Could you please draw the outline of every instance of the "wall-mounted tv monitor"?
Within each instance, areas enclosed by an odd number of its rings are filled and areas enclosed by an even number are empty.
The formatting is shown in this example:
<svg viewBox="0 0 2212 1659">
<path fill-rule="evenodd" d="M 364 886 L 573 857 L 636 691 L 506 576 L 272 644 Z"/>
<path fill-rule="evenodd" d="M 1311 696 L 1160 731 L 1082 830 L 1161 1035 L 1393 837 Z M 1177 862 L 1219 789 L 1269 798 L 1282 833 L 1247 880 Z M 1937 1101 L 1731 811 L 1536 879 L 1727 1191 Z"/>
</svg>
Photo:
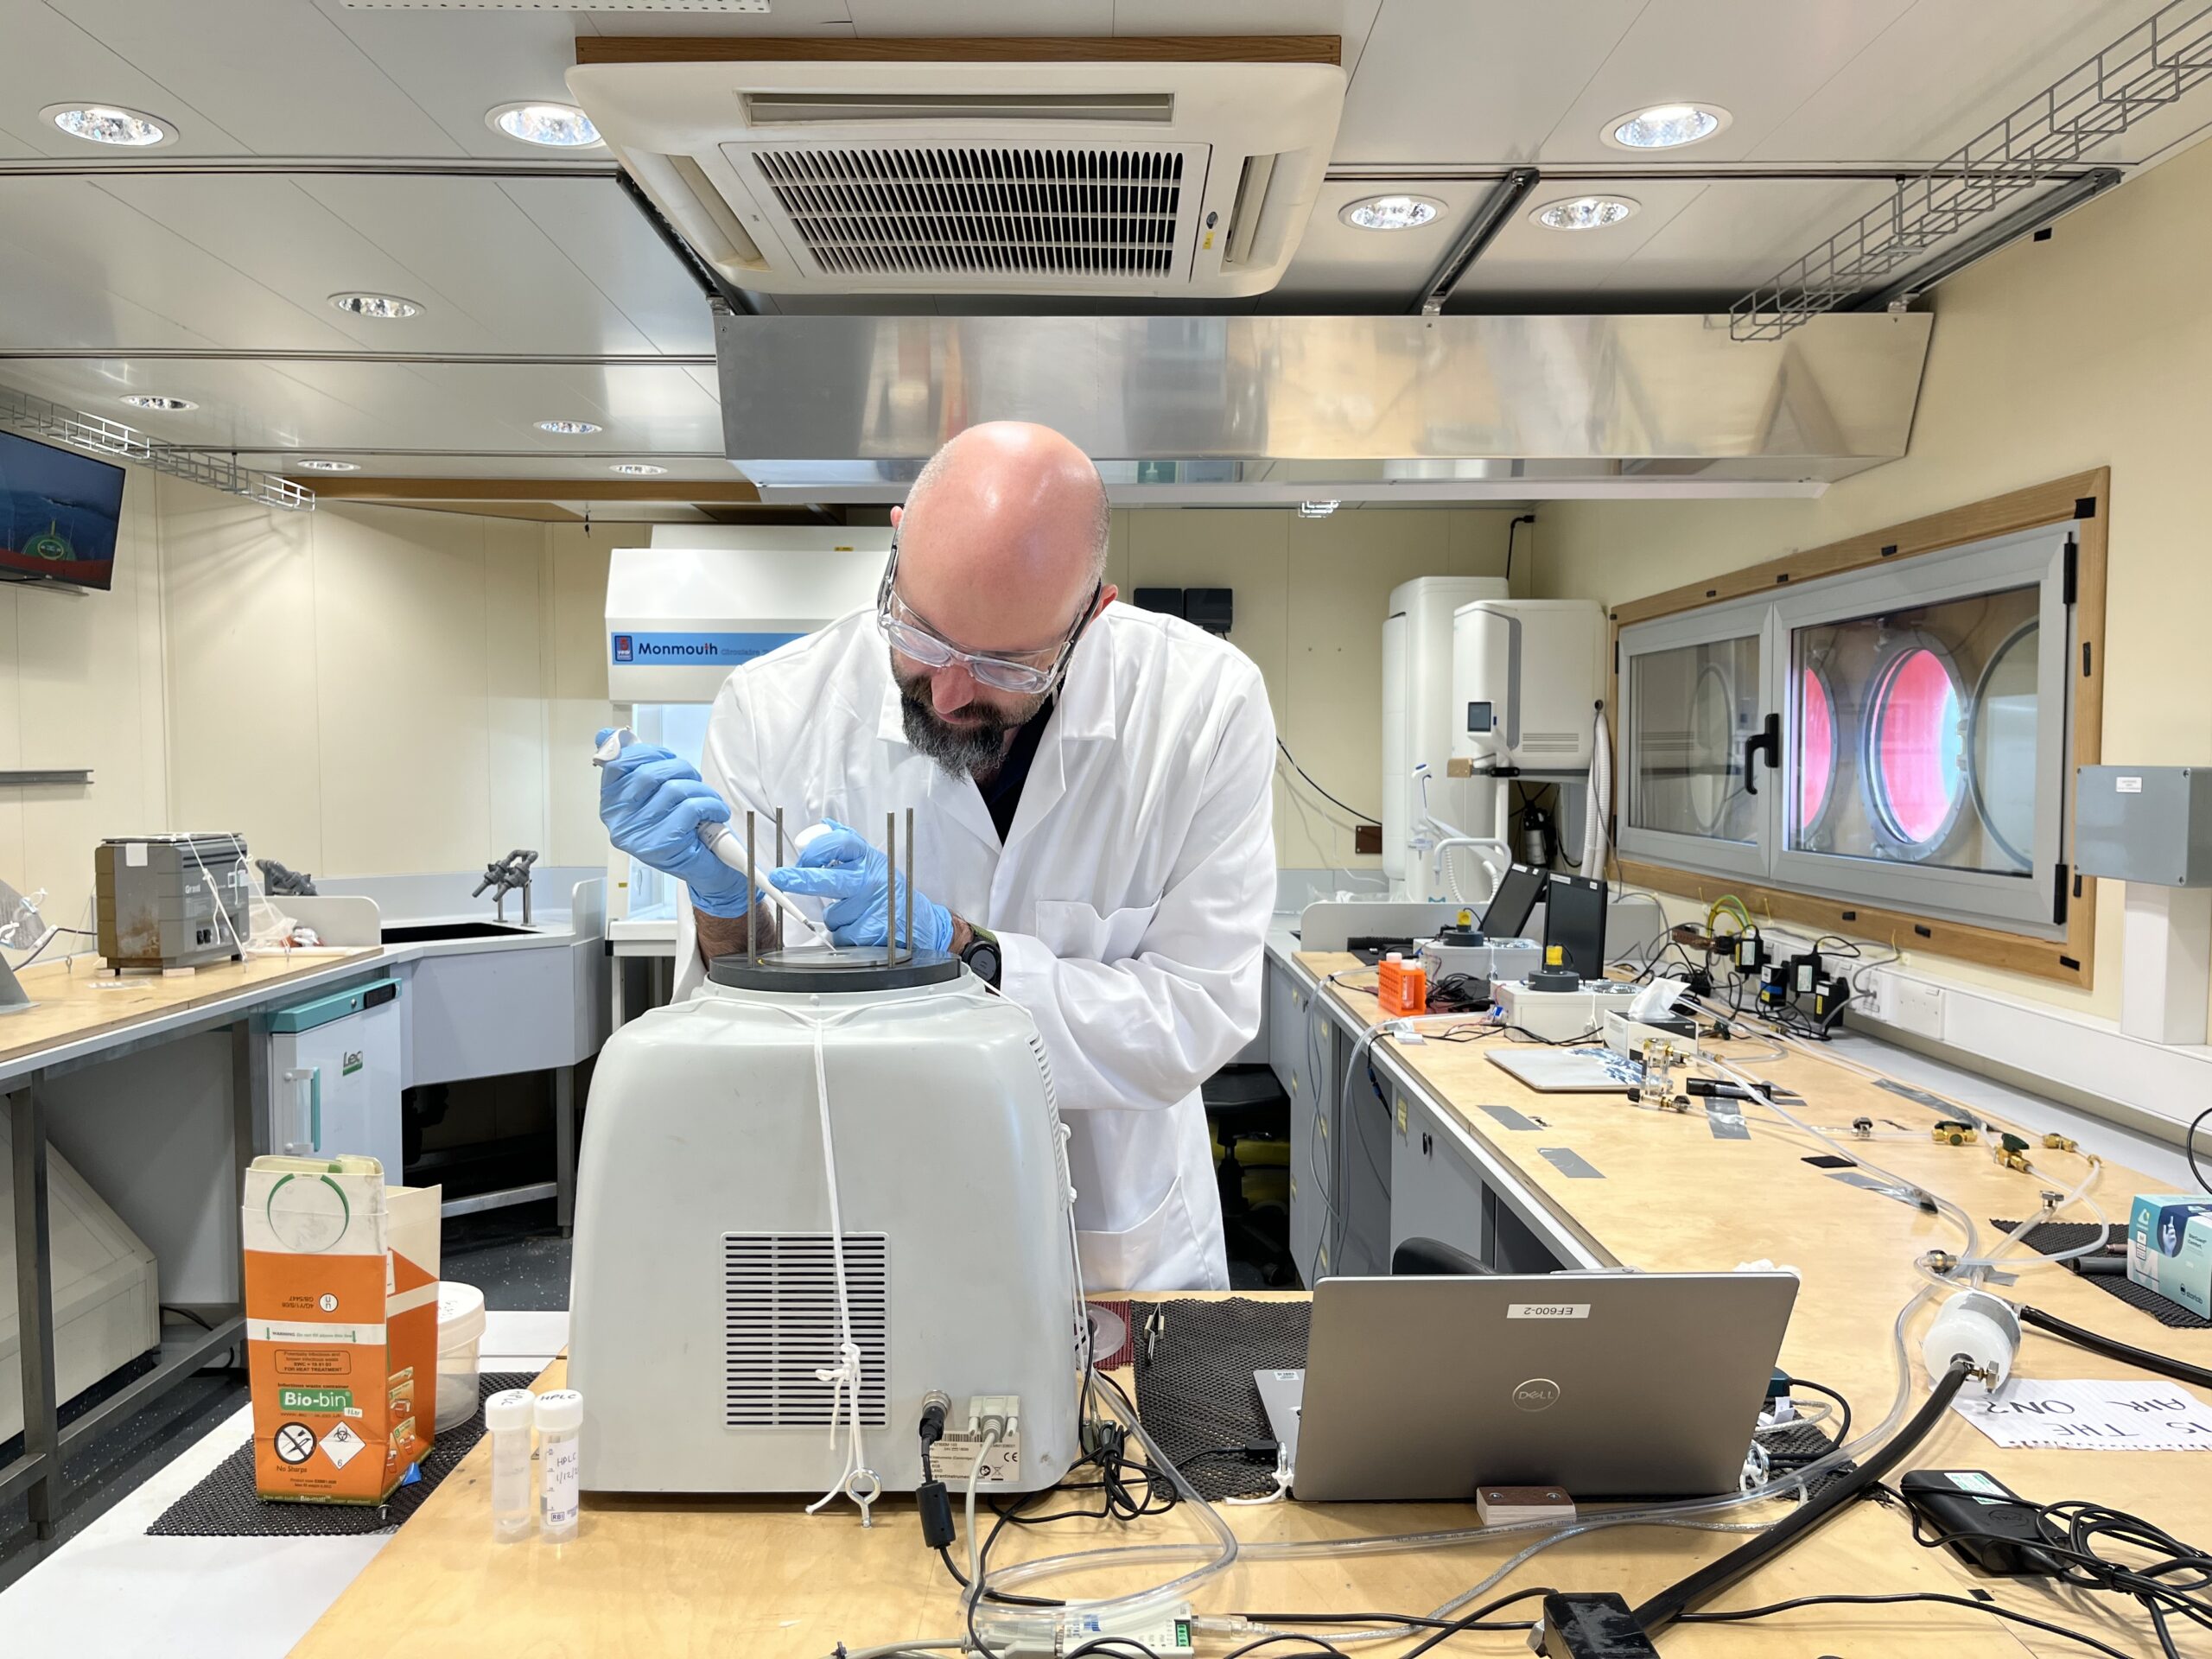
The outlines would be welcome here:
<svg viewBox="0 0 2212 1659">
<path fill-rule="evenodd" d="M 124 467 L 15 435 L 0 433 L 0 580 L 53 582 L 105 590 L 111 585 L 124 477 Z"/>
</svg>

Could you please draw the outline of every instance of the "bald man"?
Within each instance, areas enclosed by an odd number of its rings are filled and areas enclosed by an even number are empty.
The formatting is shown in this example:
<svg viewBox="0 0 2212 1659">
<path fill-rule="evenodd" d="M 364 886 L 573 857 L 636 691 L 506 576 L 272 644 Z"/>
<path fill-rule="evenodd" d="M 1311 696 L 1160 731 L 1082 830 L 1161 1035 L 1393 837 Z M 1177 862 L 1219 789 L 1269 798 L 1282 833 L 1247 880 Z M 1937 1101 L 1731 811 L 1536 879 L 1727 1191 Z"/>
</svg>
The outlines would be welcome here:
<svg viewBox="0 0 2212 1659">
<path fill-rule="evenodd" d="M 704 852 L 696 830 L 741 800 L 793 826 L 826 820 L 837 826 L 771 879 L 787 893 L 816 897 L 838 943 L 882 946 L 889 879 L 876 846 L 887 813 L 915 810 L 914 931 L 917 947 L 956 954 L 1036 1019 L 1066 1125 L 1084 1280 L 1089 1289 L 1226 1288 L 1220 1205 L 1198 1085 L 1249 1041 L 1260 1022 L 1263 937 L 1275 898 L 1270 803 L 1274 728 L 1260 674 L 1243 655 L 1185 622 L 1122 606 L 1106 575 L 1110 512 L 1097 469 L 1062 435 L 1032 424 L 996 423 L 968 429 L 931 459 L 893 518 L 893 549 L 876 605 L 734 671 L 715 701 L 700 772 L 663 750 L 634 745 L 603 776 L 601 813 L 618 847 L 686 882 L 690 900 L 678 940 L 679 998 L 701 982 L 705 961 L 745 949 L 751 885 Z M 773 908 L 756 918 L 765 941 L 776 938 Z"/>
</svg>

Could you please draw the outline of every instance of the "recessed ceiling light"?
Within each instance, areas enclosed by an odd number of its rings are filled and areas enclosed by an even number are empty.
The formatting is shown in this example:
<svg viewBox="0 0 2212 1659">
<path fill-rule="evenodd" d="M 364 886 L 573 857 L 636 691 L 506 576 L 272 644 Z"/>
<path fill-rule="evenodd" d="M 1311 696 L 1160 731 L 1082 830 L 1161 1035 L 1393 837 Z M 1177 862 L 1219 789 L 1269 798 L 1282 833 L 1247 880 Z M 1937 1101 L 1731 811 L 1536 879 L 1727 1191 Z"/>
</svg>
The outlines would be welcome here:
<svg viewBox="0 0 2212 1659">
<path fill-rule="evenodd" d="M 102 144 L 133 148 L 161 147 L 175 142 L 176 135 L 171 124 L 160 118 L 114 105 L 76 104 L 52 105 L 41 111 L 42 117 L 67 136 Z"/>
<path fill-rule="evenodd" d="M 1715 105 L 1681 103 L 1652 106 L 1622 116 L 1608 124 L 1602 135 L 1605 142 L 1616 148 L 1635 150 L 1669 149 L 1692 144 L 1715 135 L 1728 125 L 1732 118 L 1728 111 Z"/>
<path fill-rule="evenodd" d="M 557 435 L 586 435 L 598 433 L 603 429 L 598 424 L 584 421 L 565 420 L 545 420 L 536 423 L 537 429 Z"/>
<path fill-rule="evenodd" d="M 327 459 L 305 459 L 295 463 L 299 470 L 324 473 L 349 473 L 359 470 L 359 464 L 347 461 Z"/>
<path fill-rule="evenodd" d="M 655 476 L 665 474 L 668 469 L 661 466 L 646 463 L 626 462 L 613 464 L 609 470 L 614 474 L 629 476 Z"/>
<path fill-rule="evenodd" d="M 1373 231 L 1393 231 L 1416 228 L 1435 220 L 1444 204 L 1427 197 L 1402 194 L 1373 196 L 1354 201 L 1340 210 L 1339 218 L 1357 228 Z"/>
<path fill-rule="evenodd" d="M 401 320 L 418 315 L 423 308 L 419 302 L 398 296 L 370 292 L 341 292 L 329 296 L 329 301 L 335 308 L 350 314 L 377 320 Z"/>
<path fill-rule="evenodd" d="M 1328 517 L 1338 509 L 1341 502 L 1338 499 L 1316 499 L 1300 502 L 1298 510 L 1300 516 L 1308 518 L 1321 518 Z"/>
<path fill-rule="evenodd" d="M 569 149 L 598 146 L 604 141 L 591 120 L 580 108 L 557 103 L 523 102 L 501 105 L 486 113 L 487 124 L 511 137 L 538 146 Z"/>
<path fill-rule="evenodd" d="M 123 397 L 120 401 L 137 409 L 157 411 L 179 411 L 193 410 L 199 406 L 194 402 L 181 398 L 149 394 L 139 394 Z"/>
<path fill-rule="evenodd" d="M 1530 216 L 1545 227 L 1560 231 L 1584 231 L 1608 226 L 1623 221 L 1638 210 L 1639 204 L 1630 198 L 1605 195 L 1592 195 L 1558 200 L 1540 207 Z"/>
</svg>

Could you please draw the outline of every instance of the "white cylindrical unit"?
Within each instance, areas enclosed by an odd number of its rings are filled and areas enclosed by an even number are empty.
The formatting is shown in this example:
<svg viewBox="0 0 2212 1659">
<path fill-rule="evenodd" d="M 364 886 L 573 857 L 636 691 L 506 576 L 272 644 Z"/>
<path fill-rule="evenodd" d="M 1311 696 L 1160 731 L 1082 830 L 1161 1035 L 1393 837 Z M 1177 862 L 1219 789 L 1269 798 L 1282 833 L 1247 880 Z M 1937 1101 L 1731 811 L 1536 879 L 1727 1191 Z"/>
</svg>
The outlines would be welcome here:
<svg viewBox="0 0 2212 1659">
<path fill-rule="evenodd" d="M 1025 1491 L 1054 1484 L 1077 1456 L 1077 1338 L 1081 1322 L 1064 1146 L 1042 1046 L 1030 1016 L 943 956 L 886 965 L 880 954 L 798 948 L 753 963 L 721 959 L 692 1001 L 644 1015 L 619 1030 L 598 1057 L 579 1162 L 569 1376 L 587 1400 L 582 1478 L 588 1491 L 825 1493 L 846 1469 L 850 1417 L 819 1372 L 838 1366 L 847 1319 L 859 1355 L 860 1463 L 887 1491 L 911 1491 L 922 1481 L 916 1427 L 925 1395 L 942 1389 L 961 1422 L 976 1395 L 1018 1396 L 1018 1462 L 1000 1488 Z M 829 1182 L 833 1161 L 843 1244 L 841 1308 Z M 828 1096 L 828 1157 L 817 1087 L 817 1042 Z"/>
<path fill-rule="evenodd" d="M 1425 762 L 1431 772 L 1427 800 L 1429 814 L 1472 835 L 1490 835 L 1496 815 L 1497 785 L 1484 779 L 1452 779 L 1446 774 L 1453 749 L 1452 619 L 1456 610 L 1478 600 L 1504 600 L 1510 590 L 1503 578 L 1427 576 L 1401 584 L 1389 594 L 1383 635 L 1382 842 L 1383 869 L 1396 888 L 1408 879 L 1409 844 L 1421 824 L 1421 795 L 1413 769 Z"/>
</svg>

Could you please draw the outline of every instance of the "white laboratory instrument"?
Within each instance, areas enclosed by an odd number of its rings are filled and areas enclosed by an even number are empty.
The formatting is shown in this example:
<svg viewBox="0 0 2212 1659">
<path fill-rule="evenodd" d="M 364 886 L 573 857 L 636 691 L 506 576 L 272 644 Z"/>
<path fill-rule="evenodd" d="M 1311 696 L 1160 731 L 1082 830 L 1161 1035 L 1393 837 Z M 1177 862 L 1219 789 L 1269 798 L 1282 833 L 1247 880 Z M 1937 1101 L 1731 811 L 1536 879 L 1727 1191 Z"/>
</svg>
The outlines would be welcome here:
<svg viewBox="0 0 2212 1659">
<path fill-rule="evenodd" d="M 696 765 L 701 762 L 712 702 L 733 669 L 822 628 L 840 616 L 873 605 L 888 556 L 889 527 L 669 525 L 654 526 L 648 547 L 617 547 L 610 552 L 604 607 L 604 648 L 615 725 L 624 725 Z M 608 864 L 608 914 L 615 936 L 674 938 L 681 896 L 676 882 L 613 849 Z"/>
<path fill-rule="evenodd" d="M 1604 607 L 1589 601 L 1484 599 L 1460 606 L 1453 614 L 1451 719 L 1452 759 L 1470 764 L 1477 773 L 1494 765 L 1542 774 L 1585 772 L 1591 766 L 1608 656 L 1607 626 Z"/>
<path fill-rule="evenodd" d="M 878 1491 L 911 1491 L 922 1481 L 917 1428 L 926 1395 L 944 1392 L 958 1429 L 977 1396 L 1014 1396 L 1014 1428 L 993 1486 L 1023 1492 L 1054 1484 L 1078 1456 L 1079 1300 L 1064 1139 L 1043 1049 L 1032 1019 L 947 956 L 801 948 L 718 959 L 696 995 L 626 1024 L 599 1056 L 584 1129 L 575 1235 L 569 1377 L 584 1396 L 581 1481 L 586 1491 L 796 1492 L 867 1504 Z"/>
<path fill-rule="evenodd" d="M 1542 949 L 1536 941 L 1526 938 L 1487 937 L 1471 927 L 1453 926 L 1417 944 L 1417 956 L 1431 988 L 1444 978 L 1457 976 L 1477 977 L 1485 981 L 1523 980 L 1541 968 Z"/>
<path fill-rule="evenodd" d="M 1395 896 L 1432 897 L 1413 874 L 1409 853 L 1415 838 L 1433 838 L 1423 827 L 1428 815 L 1485 836 L 1497 817 L 1498 784 L 1489 779 L 1453 779 L 1446 776 L 1456 728 L 1452 701 L 1453 618 L 1456 611 L 1477 601 L 1505 601 L 1510 589 L 1502 577 L 1427 576 L 1401 584 L 1389 594 L 1382 639 L 1382 862 Z M 1415 775 L 1417 766 L 1427 766 L 1426 788 Z"/>
<path fill-rule="evenodd" d="M 402 1107 L 403 1017 L 400 980 L 390 976 L 277 1009 L 268 1017 L 269 1074 L 273 1095 L 268 1144 L 272 1151 L 299 1157 L 356 1154 L 376 1158 L 395 1185 L 401 1179 L 405 1165 Z"/>
<path fill-rule="evenodd" d="M 751 874 L 755 889 L 767 897 L 787 922 L 798 924 L 811 938 L 827 945 L 830 937 L 787 896 L 773 887 L 763 874 L 753 874 L 747 861 L 745 842 L 728 822 L 701 824 L 697 836 L 722 863 L 739 874 Z M 616 758 L 622 749 L 637 741 L 636 734 L 626 727 L 613 728 L 594 753 L 594 766 L 603 767 Z M 803 849 L 823 826 L 812 825 L 795 837 L 794 846 Z"/>
</svg>

